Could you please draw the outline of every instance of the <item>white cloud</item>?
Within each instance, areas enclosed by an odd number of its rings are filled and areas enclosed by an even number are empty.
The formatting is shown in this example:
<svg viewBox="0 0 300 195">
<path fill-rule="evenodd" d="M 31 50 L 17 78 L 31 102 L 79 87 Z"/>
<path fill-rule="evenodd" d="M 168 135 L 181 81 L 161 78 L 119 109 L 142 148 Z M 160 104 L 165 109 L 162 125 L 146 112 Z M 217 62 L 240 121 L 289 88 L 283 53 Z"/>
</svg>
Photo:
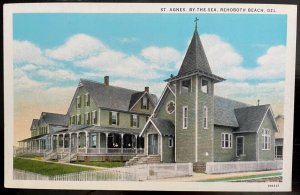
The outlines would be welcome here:
<svg viewBox="0 0 300 195">
<path fill-rule="evenodd" d="M 14 72 L 14 90 L 20 93 L 26 91 L 31 90 L 35 91 L 34 90 L 47 86 L 45 85 L 47 84 L 39 82 L 35 81 L 28 77 L 26 73 L 20 69 L 15 69 Z"/>
<path fill-rule="evenodd" d="M 46 50 L 46 55 L 52 58 L 59 60 L 71 61 L 76 60 L 83 59 L 92 56 L 97 55 L 98 53 L 107 49 L 105 45 L 99 40 L 95 38 L 88 35 L 82 34 L 78 34 L 69 38 L 64 45 L 58 47 L 53 49 L 50 49 Z"/>
<path fill-rule="evenodd" d="M 44 70 L 39 70 L 37 73 L 42 76 L 48 78 L 46 79 L 63 80 L 74 80 L 78 79 L 74 73 L 67 70 L 48 70 L 42 69 Z"/>
<path fill-rule="evenodd" d="M 256 106 L 258 98 L 261 104 L 271 104 L 273 108 L 277 114 L 283 113 L 283 106 L 285 81 L 279 81 L 277 82 L 265 82 L 254 84 L 249 83 L 245 82 L 223 82 L 215 84 L 215 94 L 220 96 L 229 98 L 248 103 Z"/>
<path fill-rule="evenodd" d="M 142 50 L 141 54 L 144 58 L 157 65 L 157 68 L 163 69 L 167 68 L 171 68 L 174 69 L 175 67 L 174 65 L 178 62 L 182 61 L 183 56 L 180 52 L 173 48 L 169 47 L 165 47 L 161 48 L 153 46 L 149 47 L 148 47 Z"/>
<path fill-rule="evenodd" d="M 133 81 L 121 80 L 118 80 L 111 82 L 111 85 L 118 86 L 122 87 L 139 91 L 143 91 L 145 88 L 145 86 L 148 86 L 149 88 L 150 93 L 157 95 L 158 99 L 159 98 L 166 84 L 166 83 L 163 82 L 159 83 L 149 82 L 145 82 L 141 80 Z"/>
<path fill-rule="evenodd" d="M 135 56 L 129 56 L 124 53 L 112 50 L 108 50 L 103 52 L 96 56 L 91 57 L 85 60 L 75 62 L 75 65 L 87 68 L 88 67 L 92 68 L 94 72 L 95 71 L 99 71 L 103 74 L 119 77 L 126 77 L 142 79 L 152 79 L 159 78 L 161 75 L 148 64 L 139 58 Z"/>
<path fill-rule="evenodd" d="M 32 64 L 27 64 L 23 66 L 22 65 L 21 69 L 26 71 L 30 71 L 38 69 L 36 68 L 38 67 Z"/>
<path fill-rule="evenodd" d="M 277 45 L 279 46 L 270 47 L 265 54 L 257 59 L 257 64 L 259 64 L 259 68 L 258 66 L 254 71 L 257 78 L 267 79 L 270 78 L 284 78 L 285 74 L 286 56 L 286 47 L 282 45 Z"/>
<path fill-rule="evenodd" d="M 32 43 L 28 41 L 22 41 L 14 40 L 13 43 L 13 60 L 15 65 L 24 64 L 29 64 L 27 63 L 42 65 L 53 65 L 54 63 L 53 61 L 44 56 L 42 50 L 38 47 Z"/>
</svg>

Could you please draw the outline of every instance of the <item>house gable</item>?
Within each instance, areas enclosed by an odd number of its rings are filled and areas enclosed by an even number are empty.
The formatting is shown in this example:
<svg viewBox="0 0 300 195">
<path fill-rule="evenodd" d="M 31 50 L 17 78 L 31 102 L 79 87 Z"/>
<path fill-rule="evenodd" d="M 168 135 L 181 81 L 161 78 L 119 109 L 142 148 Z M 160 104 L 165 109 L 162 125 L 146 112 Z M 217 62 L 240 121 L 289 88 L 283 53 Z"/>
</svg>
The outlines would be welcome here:
<svg viewBox="0 0 300 195">
<path fill-rule="evenodd" d="M 154 117 L 156 117 L 162 119 L 171 120 L 174 124 L 175 122 L 175 115 L 176 109 L 175 100 L 175 96 L 171 90 L 171 89 L 168 84 L 166 87 L 166 89 L 162 95 L 160 100 L 159 103 L 155 109 L 154 113 Z M 168 106 L 174 106 L 175 107 L 173 112 L 170 111 L 172 110 L 168 110 Z M 172 103 L 173 105 L 171 105 Z"/>
<path fill-rule="evenodd" d="M 154 94 L 149 94 L 146 90 L 145 92 L 139 92 L 132 95 L 131 98 L 130 102 L 129 111 L 136 112 L 151 114 L 153 111 L 156 105 L 156 96 L 152 95 Z M 143 102 L 144 100 L 145 102 Z M 142 104 L 144 103 L 144 105 Z"/>
</svg>

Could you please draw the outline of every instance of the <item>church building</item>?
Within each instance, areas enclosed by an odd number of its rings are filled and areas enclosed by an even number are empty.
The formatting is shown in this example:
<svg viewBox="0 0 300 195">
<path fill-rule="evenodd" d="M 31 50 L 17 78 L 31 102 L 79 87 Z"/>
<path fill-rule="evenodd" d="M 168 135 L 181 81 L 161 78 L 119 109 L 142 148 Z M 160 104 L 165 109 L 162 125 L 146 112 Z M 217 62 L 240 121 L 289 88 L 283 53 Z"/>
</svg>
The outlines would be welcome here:
<svg viewBox="0 0 300 195">
<path fill-rule="evenodd" d="M 278 128 L 270 105 L 251 105 L 214 95 L 214 86 L 226 80 L 212 73 L 211 69 L 198 33 L 196 24 L 194 33 L 178 74 L 165 80 L 167 84 L 150 118 L 145 125 L 140 134 L 145 139 L 145 155 L 159 155 L 162 162 L 187 162 L 198 163 L 236 161 L 251 161 L 274 160 L 275 132 L 278 132 Z"/>
</svg>

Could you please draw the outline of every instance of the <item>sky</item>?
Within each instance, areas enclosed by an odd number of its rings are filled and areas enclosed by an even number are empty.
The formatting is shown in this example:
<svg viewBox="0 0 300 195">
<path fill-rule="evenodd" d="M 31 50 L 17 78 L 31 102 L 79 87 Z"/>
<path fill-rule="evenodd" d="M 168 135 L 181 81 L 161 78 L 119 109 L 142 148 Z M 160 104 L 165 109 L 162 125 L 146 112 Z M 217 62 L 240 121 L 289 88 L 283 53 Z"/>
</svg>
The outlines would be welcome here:
<svg viewBox="0 0 300 195">
<path fill-rule="evenodd" d="M 215 84 L 215 95 L 221 96 L 256 105 L 259 98 L 261 104 L 271 104 L 275 115 L 283 113 L 286 47 L 287 19 L 286 15 L 222 14 L 52 14 L 29 14 L 13 14 L 13 52 L 14 74 L 14 141 L 30 137 L 30 126 L 33 118 L 39 118 L 42 111 L 66 114 L 80 78 L 84 78 L 102 82 L 105 75 L 110 75 L 110 84 L 122 87 L 143 91 L 145 86 L 150 86 L 150 92 L 160 96 L 166 84 L 164 80 L 169 78 L 170 74 L 177 75 L 195 28 L 194 18 L 198 16 L 198 31 L 213 73 L 226 79 L 226 81 Z"/>
</svg>

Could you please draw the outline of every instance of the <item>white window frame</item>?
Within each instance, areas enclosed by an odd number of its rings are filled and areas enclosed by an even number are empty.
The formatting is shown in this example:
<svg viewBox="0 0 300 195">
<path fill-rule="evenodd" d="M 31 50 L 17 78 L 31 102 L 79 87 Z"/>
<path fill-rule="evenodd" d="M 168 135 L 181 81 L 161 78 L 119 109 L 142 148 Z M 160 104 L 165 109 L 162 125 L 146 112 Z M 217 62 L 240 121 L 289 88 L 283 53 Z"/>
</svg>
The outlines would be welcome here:
<svg viewBox="0 0 300 195">
<path fill-rule="evenodd" d="M 209 80 L 202 78 L 201 81 L 201 91 L 206 94 L 209 94 L 209 82 L 210 84 Z M 203 89 L 203 81 L 207 81 L 206 89 L 206 93 Z"/>
<path fill-rule="evenodd" d="M 224 149 L 232 149 L 232 133 L 221 133 L 221 148 Z M 228 141 L 228 146 L 226 146 L 226 141 Z M 226 140 L 226 135 L 228 136 L 228 140 Z"/>
<path fill-rule="evenodd" d="M 95 121 L 94 123 L 96 116 L 96 112 L 98 111 L 95 110 L 93 111 L 92 112 L 92 120 L 91 118 L 92 122 L 92 125 L 95 125 Z"/>
<path fill-rule="evenodd" d="M 96 133 L 92 133 L 90 137 L 91 137 L 91 142 L 90 147 L 94 147 L 94 145 L 96 149 L 97 145 L 97 134 Z M 92 139 L 95 137 L 95 140 Z M 95 145 L 92 144 L 96 143 L 95 144 Z M 95 142 L 94 143 L 94 141 L 95 141 Z"/>
<path fill-rule="evenodd" d="M 182 119 L 183 129 L 187 129 L 188 127 L 188 106 L 183 106 L 182 115 Z M 185 108 L 186 110 L 186 117 L 185 114 Z"/>
<path fill-rule="evenodd" d="M 203 127 L 204 129 L 208 129 L 208 110 L 207 106 L 204 106 L 203 109 Z"/>
<path fill-rule="evenodd" d="M 173 137 L 169 137 L 168 140 L 168 144 L 169 148 L 175 147 L 174 146 L 174 141 Z M 171 144 L 170 145 L 170 143 L 171 143 Z"/>
<path fill-rule="evenodd" d="M 245 153 L 244 148 L 245 144 L 245 140 L 244 136 L 236 136 L 236 157 L 238 157 L 237 152 L 237 143 L 238 145 L 237 139 L 239 138 L 243 138 L 243 154 L 242 152 L 243 156 Z"/>
<path fill-rule="evenodd" d="M 111 124 L 111 125 L 117 125 L 118 124 L 117 119 L 118 121 L 117 117 L 118 119 L 117 114 L 117 112 L 113 111 L 112 111 Z M 115 124 L 113 122 L 113 117 L 115 114 Z"/>
<path fill-rule="evenodd" d="M 80 114 L 77 114 L 76 117 L 76 125 L 81 125 L 77 122 L 79 122 Z"/>
<path fill-rule="evenodd" d="M 81 103 L 80 98 L 81 100 L 80 96 L 77 96 L 76 99 L 76 108 L 79 109 L 80 108 L 79 105 Z"/>
<path fill-rule="evenodd" d="M 138 119 L 138 118 L 137 114 L 132 114 L 132 127 L 137 127 Z"/>
<path fill-rule="evenodd" d="M 270 129 L 264 128 L 262 129 L 263 145 L 262 150 L 271 150 L 271 133 Z"/>
<path fill-rule="evenodd" d="M 85 115 L 85 121 L 84 121 L 86 125 L 88 125 L 89 119 L 89 112 L 86 112 Z"/>
<path fill-rule="evenodd" d="M 88 99 L 89 93 L 86 93 L 85 96 L 84 100 L 85 98 L 85 106 L 88 107 L 88 101 L 89 97 Z"/>
<path fill-rule="evenodd" d="M 143 110 L 144 109 L 148 109 L 148 103 L 147 105 L 148 99 L 148 98 L 145 94 L 142 99 Z"/>
</svg>

